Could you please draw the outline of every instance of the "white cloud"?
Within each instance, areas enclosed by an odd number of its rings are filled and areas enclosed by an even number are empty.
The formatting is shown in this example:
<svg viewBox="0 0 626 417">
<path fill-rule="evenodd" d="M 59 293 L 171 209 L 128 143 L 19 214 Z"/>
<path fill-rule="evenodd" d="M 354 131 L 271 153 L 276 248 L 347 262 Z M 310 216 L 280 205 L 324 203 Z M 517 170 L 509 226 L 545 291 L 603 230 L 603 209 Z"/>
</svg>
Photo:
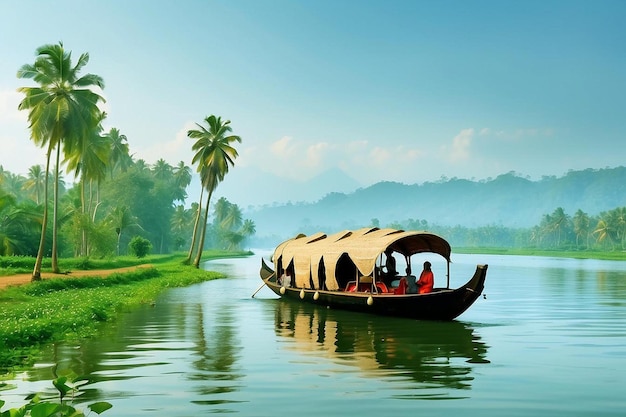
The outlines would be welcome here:
<svg viewBox="0 0 626 417">
<path fill-rule="evenodd" d="M 193 143 L 187 136 L 188 130 L 195 128 L 196 125 L 192 122 L 187 122 L 183 127 L 182 126 L 171 141 L 158 142 L 143 148 L 139 148 L 134 155 L 134 159 L 143 159 L 149 164 L 153 164 L 158 160 L 162 158 L 172 166 L 178 165 L 179 161 L 184 161 L 186 165 L 191 165 L 193 154 L 191 147 Z M 133 148 L 130 152 L 133 153 Z"/>
<path fill-rule="evenodd" d="M 289 136 L 284 136 L 266 146 L 257 145 L 238 150 L 243 161 L 238 166 L 255 166 L 263 171 L 294 180 L 305 180 L 333 168 L 340 168 L 357 180 L 366 183 L 376 180 L 381 177 L 392 180 L 405 181 L 407 170 L 413 175 L 415 162 L 419 159 L 424 157 L 425 153 L 420 149 L 394 144 L 378 144 L 374 145 L 365 140 L 356 140 L 344 143 L 332 143 L 325 141 L 305 141 Z"/>
<path fill-rule="evenodd" d="M 391 152 L 387 149 L 380 146 L 375 147 L 369 152 L 371 164 L 378 166 L 382 166 L 387 164 L 391 158 Z"/>
<path fill-rule="evenodd" d="M 296 152 L 296 148 L 293 142 L 293 137 L 285 136 L 274 142 L 271 146 L 271 150 L 273 154 L 281 159 L 285 159 L 291 157 Z"/>
<path fill-rule="evenodd" d="M 445 157 L 452 163 L 462 162 L 468 160 L 470 157 L 470 149 L 474 135 L 474 128 L 463 129 L 463 130 L 453 138 L 451 146 L 444 146 Z"/>
<path fill-rule="evenodd" d="M 324 142 L 320 142 L 309 146 L 306 152 L 306 165 L 311 168 L 321 168 L 325 166 L 326 159 L 324 157 L 327 152 L 331 147 L 328 143 Z"/>
</svg>

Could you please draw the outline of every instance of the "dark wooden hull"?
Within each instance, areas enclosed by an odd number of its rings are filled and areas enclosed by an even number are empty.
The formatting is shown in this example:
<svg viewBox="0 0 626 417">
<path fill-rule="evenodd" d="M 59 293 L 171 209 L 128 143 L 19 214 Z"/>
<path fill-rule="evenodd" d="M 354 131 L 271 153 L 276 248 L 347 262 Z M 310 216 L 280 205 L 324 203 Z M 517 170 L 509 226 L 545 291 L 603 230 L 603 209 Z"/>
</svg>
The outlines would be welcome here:
<svg viewBox="0 0 626 417">
<path fill-rule="evenodd" d="M 267 286 L 278 296 L 324 306 L 374 314 L 394 316 L 424 320 L 438 320 L 447 321 L 455 319 L 470 307 L 482 293 L 488 265 L 478 265 L 473 277 L 464 285 L 456 289 L 445 289 L 437 288 L 429 294 L 408 294 L 402 295 L 387 293 L 351 292 L 293 288 L 284 288 L 277 284 L 274 271 L 262 260 L 260 275 Z"/>
</svg>

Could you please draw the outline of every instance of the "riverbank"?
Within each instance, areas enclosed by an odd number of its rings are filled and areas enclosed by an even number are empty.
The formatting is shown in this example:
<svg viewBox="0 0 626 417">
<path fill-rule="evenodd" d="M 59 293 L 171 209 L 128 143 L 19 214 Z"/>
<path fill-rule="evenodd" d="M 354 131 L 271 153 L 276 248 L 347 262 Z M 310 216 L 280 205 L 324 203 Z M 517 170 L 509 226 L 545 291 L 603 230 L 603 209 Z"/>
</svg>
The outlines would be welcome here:
<svg viewBox="0 0 626 417">
<path fill-rule="evenodd" d="M 16 282 L 0 290 L 0 375 L 11 370 L 29 366 L 36 360 L 41 346 L 61 341 L 73 341 L 95 336 L 103 322 L 113 321 L 119 311 L 138 305 L 152 303 L 162 291 L 169 288 L 186 286 L 205 281 L 222 277 L 222 275 L 182 264 L 185 256 L 181 254 L 167 257 L 150 256 L 137 261 L 137 265 L 111 269 L 73 270 L 66 274 L 50 276 L 45 272 L 41 281 L 30 282 L 30 273 L 17 273 L 0 277 L 0 282 Z M 204 259 L 250 256 L 250 252 L 215 252 L 207 251 Z M 101 265 L 110 265 L 112 261 L 103 261 Z"/>
<path fill-rule="evenodd" d="M 455 253 L 472 254 L 510 255 L 533 256 L 556 257 L 562 258 L 583 259 L 613 260 L 620 261 L 626 261 L 626 251 L 620 251 L 618 250 L 610 252 L 600 251 L 591 251 L 581 250 L 577 251 L 571 250 L 550 250 L 530 248 L 499 248 L 477 247 L 461 247 L 453 249 Z"/>
</svg>

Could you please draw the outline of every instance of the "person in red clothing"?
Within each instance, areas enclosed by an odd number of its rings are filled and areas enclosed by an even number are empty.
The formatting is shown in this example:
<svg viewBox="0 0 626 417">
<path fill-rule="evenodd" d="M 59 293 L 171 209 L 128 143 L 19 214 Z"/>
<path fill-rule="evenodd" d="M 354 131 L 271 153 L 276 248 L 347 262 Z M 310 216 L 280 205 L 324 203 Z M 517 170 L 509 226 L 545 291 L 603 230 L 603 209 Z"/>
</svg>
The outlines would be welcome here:
<svg viewBox="0 0 626 417">
<path fill-rule="evenodd" d="M 419 294 L 429 293 L 433 290 L 434 282 L 434 275 L 431 269 L 431 263 L 427 261 L 424 264 L 424 268 L 420 275 L 420 279 L 416 282 L 418 289 Z"/>
</svg>

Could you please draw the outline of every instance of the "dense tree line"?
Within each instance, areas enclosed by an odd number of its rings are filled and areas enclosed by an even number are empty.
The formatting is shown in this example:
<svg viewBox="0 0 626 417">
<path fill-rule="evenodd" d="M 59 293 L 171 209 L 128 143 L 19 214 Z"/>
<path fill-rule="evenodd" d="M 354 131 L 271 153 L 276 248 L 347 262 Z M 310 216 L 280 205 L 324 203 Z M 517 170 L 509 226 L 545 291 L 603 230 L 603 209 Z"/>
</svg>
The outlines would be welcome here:
<svg viewBox="0 0 626 417">
<path fill-rule="evenodd" d="M 162 159 L 151 165 L 140 159 L 135 161 L 129 152 L 128 139 L 115 127 L 105 133 L 102 124 L 107 115 L 98 107 L 104 100 L 98 92 L 104 88 L 103 78 L 93 74 L 80 75 L 81 71 L 89 61 L 89 55 L 84 53 L 73 66 L 70 52 L 61 44 L 45 45 L 37 49 L 35 63 L 22 66 L 17 73 L 18 78 L 32 79 L 36 85 L 18 89 L 24 96 L 18 108 L 27 112 L 32 142 L 46 150 L 46 166 L 36 165 L 30 168 L 27 177 L 6 171 L 0 166 L 0 255 L 20 255 L 37 256 L 32 279 L 39 279 L 42 257 L 51 257 L 53 271 L 58 272 L 57 256 L 107 256 L 126 253 L 129 242 L 134 235 L 147 239 L 158 254 L 189 247 L 190 256 L 195 253 L 194 265 L 198 266 L 204 247 L 210 207 L 210 196 L 233 165 L 238 153 L 230 144 L 242 139 L 230 133 L 230 122 L 214 116 L 205 118 L 208 128 L 198 124 L 199 129 L 188 131 L 188 137 L 197 140 L 189 146 L 196 152 L 192 161 L 201 180 L 203 190 L 208 196 L 204 209 L 204 223 L 199 221 L 203 212 L 202 201 L 185 209 L 186 189 L 192 180 L 192 169 L 182 161 L 173 167 Z M 213 245 L 232 248 L 239 248 L 246 238 L 254 233 L 254 224 L 241 218 L 241 210 L 235 221 L 225 222 L 222 217 L 238 210 L 237 206 L 225 200 L 215 207 L 216 218 L 222 219 L 210 226 L 217 232 L 210 240 Z M 78 181 L 67 189 L 62 175 L 63 169 Z"/>
<path fill-rule="evenodd" d="M 477 247 L 527 248 L 570 250 L 598 250 L 603 251 L 626 250 L 626 206 L 603 212 L 596 216 L 590 215 L 579 209 L 572 215 L 567 214 L 563 208 L 558 207 L 550 214 L 545 214 L 539 224 L 529 228 L 511 228 L 500 225 L 493 225 L 471 228 L 460 226 L 443 226 L 435 224 L 430 224 L 425 220 L 418 220 L 410 219 L 385 225 L 389 227 L 410 230 L 429 230 L 446 237 L 454 246 Z M 379 220 L 372 219 L 372 225 L 379 226 Z"/>
</svg>

